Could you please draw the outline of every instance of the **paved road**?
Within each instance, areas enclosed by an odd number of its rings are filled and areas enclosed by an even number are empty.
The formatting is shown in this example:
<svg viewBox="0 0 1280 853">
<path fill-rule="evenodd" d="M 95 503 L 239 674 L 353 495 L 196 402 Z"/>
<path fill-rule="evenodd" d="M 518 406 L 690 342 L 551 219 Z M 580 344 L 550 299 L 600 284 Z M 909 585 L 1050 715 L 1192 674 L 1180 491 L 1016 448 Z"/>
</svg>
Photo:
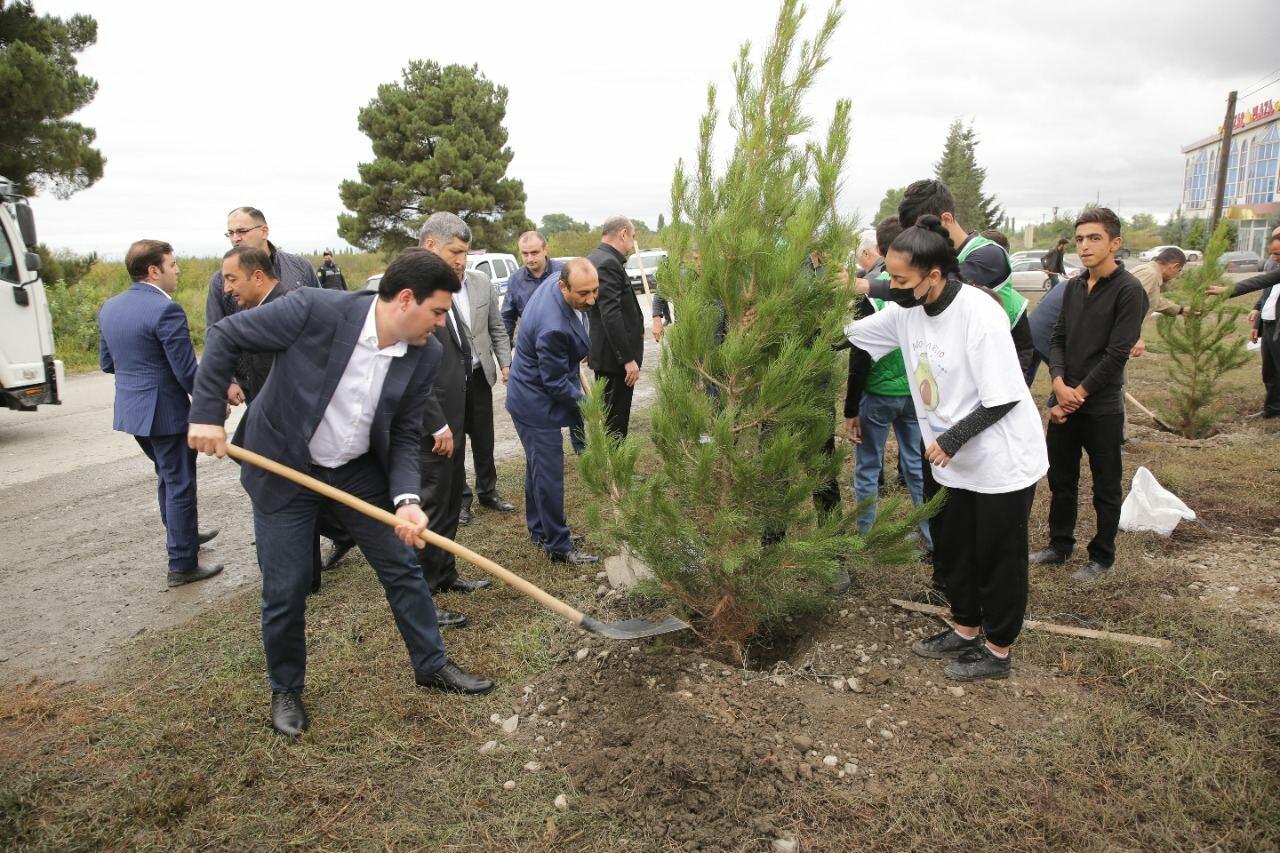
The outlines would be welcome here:
<svg viewBox="0 0 1280 853">
<path fill-rule="evenodd" d="M 238 484 L 238 468 L 228 461 L 201 456 L 197 464 L 201 526 L 222 529 L 208 553 L 227 567 L 220 577 L 170 591 L 166 586 L 164 532 L 158 516 L 153 468 L 131 437 L 112 431 L 113 378 L 96 372 L 68 378 L 62 407 L 46 407 L 35 413 L 0 412 L 0 541 L 4 558 L 0 563 L 0 679 L 21 680 L 36 675 L 61 682 L 92 677 L 122 643 L 145 631 L 178 626 L 238 589 L 259 584 L 248 498 Z M 495 388 L 496 458 L 500 461 L 521 457 L 520 446 L 504 407 L 505 388 Z M 636 409 L 647 407 L 655 394 L 651 377 L 658 360 L 656 344 L 646 337 L 645 367 L 635 398 Z M 236 410 L 228 426 L 233 428 L 241 410 Z"/>
</svg>

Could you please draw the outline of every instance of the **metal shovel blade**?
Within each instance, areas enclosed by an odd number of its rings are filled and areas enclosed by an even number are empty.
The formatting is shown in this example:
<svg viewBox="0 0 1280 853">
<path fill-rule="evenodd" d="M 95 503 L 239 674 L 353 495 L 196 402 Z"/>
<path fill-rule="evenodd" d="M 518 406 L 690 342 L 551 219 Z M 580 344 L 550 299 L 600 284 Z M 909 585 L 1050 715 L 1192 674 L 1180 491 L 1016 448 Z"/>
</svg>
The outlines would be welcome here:
<svg viewBox="0 0 1280 853">
<path fill-rule="evenodd" d="M 689 629 L 690 625 L 671 615 L 657 623 L 639 619 L 633 619 L 612 623 L 601 622 L 585 614 L 579 624 L 583 629 L 604 637 L 617 640 L 628 640 L 656 636 L 677 631 Z"/>
</svg>

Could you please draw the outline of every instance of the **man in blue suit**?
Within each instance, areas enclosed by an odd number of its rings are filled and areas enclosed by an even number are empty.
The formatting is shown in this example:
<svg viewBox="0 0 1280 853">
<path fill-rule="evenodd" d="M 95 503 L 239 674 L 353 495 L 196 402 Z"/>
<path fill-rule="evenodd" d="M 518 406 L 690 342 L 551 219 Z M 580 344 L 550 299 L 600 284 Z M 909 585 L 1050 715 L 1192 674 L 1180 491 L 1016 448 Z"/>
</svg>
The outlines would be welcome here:
<svg viewBox="0 0 1280 853">
<path fill-rule="evenodd" d="M 568 527 L 563 504 L 564 455 L 561 429 L 577 423 L 579 402 L 583 396 L 579 366 L 590 350 L 588 312 L 595 303 L 600 286 L 596 269 L 587 259 L 568 260 L 557 278 L 548 278 L 529 300 L 522 317 L 509 377 L 506 405 L 526 454 L 525 500 L 527 525 L 534 543 L 542 546 L 552 560 L 577 565 L 597 563 L 599 557 L 577 550 Z"/>
<path fill-rule="evenodd" d="M 494 682 L 464 671 L 446 656 L 430 591 L 411 547 L 428 522 L 421 508 L 419 451 L 424 408 L 442 351 L 432 332 L 443 323 L 460 282 L 448 265 L 424 248 L 406 249 L 387 269 L 376 293 L 302 288 L 281 299 L 226 317 L 210 328 L 192 399 L 188 441 L 195 450 L 220 456 L 226 454 L 225 393 L 240 355 L 247 352 L 275 352 L 274 365 L 237 432 L 244 446 L 378 506 L 392 508 L 403 523 L 394 529 L 338 503 L 333 511 L 377 573 L 408 651 L 418 686 L 470 694 L 490 693 Z M 272 725 L 280 733 L 298 737 L 309 725 L 301 699 L 306 669 L 305 604 L 312 577 L 313 536 L 324 497 L 255 466 L 243 465 L 240 479 L 252 501 L 258 558 L 263 577 L 261 626 L 272 694 Z"/>
<path fill-rule="evenodd" d="M 189 402 L 197 367 L 185 312 L 170 296 L 176 289 L 179 270 L 171 244 L 154 240 L 139 240 L 129 248 L 125 264 L 133 280 L 130 288 L 106 301 L 100 310 L 100 368 L 115 375 L 114 429 L 132 434 L 157 470 L 159 511 L 167 532 L 168 586 L 175 587 L 216 575 L 223 569 L 222 564 L 199 562 L 198 546 L 217 535 L 215 530 L 201 535 L 198 529 L 195 453 L 188 448 L 185 436 Z"/>
</svg>

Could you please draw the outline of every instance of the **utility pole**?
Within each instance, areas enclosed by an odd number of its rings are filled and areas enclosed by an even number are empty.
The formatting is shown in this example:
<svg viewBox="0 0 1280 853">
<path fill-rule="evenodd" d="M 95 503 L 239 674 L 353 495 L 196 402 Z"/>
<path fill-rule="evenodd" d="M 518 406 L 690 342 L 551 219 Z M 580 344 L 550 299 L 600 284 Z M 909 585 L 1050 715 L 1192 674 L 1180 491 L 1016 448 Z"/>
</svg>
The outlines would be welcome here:
<svg viewBox="0 0 1280 853">
<path fill-rule="evenodd" d="M 1226 182 L 1230 153 L 1230 147 L 1234 126 L 1234 120 L 1237 97 L 1237 92 L 1233 90 L 1229 94 L 1224 122 L 1221 148 L 1219 154 L 1219 166 L 1217 180 L 1217 190 L 1208 229 L 1208 234 L 1212 235 L 1221 217 L 1224 203 Z"/>
</svg>

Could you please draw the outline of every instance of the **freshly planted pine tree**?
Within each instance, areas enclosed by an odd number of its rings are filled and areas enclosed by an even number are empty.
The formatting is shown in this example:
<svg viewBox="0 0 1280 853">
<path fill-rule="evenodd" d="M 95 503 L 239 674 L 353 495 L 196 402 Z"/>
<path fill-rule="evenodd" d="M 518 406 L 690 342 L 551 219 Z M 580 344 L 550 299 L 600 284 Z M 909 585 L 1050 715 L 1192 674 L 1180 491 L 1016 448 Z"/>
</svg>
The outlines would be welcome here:
<svg viewBox="0 0 1280 853">
<path fill-rule="evenodd" d="M 592 508 L 594 524 L 654 568 L 658 589 L 683 605 L 705 637 L 738 648 L 784 617 L 826 603 L 841 562 L 906 559 L 915 551 L 905 539 L 920 515 L 888 510 L 864 541 L 856 535 L 854 507 L 819 513 L 811 495 L 839 472 L 845 454 L 823 452 L 833 432 L 839 365 L 833 346 L 850 314 L 850 297 L 837 272 L 852 243 L 852 223 L 835 212 L 848 147 L 850 103 L 839 101 L 824 140 L 804 141 L 813 121 L 802 110 L 802 99 L 827 61 L 829 41 L 842 15 L 837 2 L 812 41 L 798 43 L 803 11 L 795 0 L 784 0 L 772 41 L 756 66 L 745 44 L 735 65 L 736 104 L 729 121 L 737 136 L 723 173 L 715 174 L 711 143 L 718 116 L 715 89 L 710 88 L 694 170 L 678 164 L 672 185 L 672 219 L 663 242 L 672 254 L 660 275 L 659 290 L 674 300 L 678 318 L 664 341 L 650 432 L 659 467 L 645 478 L 638 477 L 639 439 L 613 440 L 604 430 L 599 387 L 584 402 L 588 439 L 582 465 L 583 480 L 601 500 Z M 827 262 L 817 273 L 805 265 L 812 252 Z"/>
<path fill-rule="evenodd" d="M 1219 262 L 1229 237 L 1225 220 L 1218 227 L 1208 245 L 1201 265 L 1188 267 L 1180 277 L 1173 297 L 1188 309 L 1183 317 L 1161 316 L 1157 322 L 1158 334 L 1167 346 L 1172 361 L 1168 368 L 1172 401 L 1165 417 L 1178 432 L 1189 437 L 1202 437 L 1212 434 L 1220 415 L 1215 408 L 1218 380 L 1224 374 L 1248 362 L 1244 339 L 1237 333 L 1236 322 L 1247 309 L 1229 302 L 1227 296 L 1210 296 L 1206 289 L 1222 281 L 1223 269 Z"/>
</svg>

